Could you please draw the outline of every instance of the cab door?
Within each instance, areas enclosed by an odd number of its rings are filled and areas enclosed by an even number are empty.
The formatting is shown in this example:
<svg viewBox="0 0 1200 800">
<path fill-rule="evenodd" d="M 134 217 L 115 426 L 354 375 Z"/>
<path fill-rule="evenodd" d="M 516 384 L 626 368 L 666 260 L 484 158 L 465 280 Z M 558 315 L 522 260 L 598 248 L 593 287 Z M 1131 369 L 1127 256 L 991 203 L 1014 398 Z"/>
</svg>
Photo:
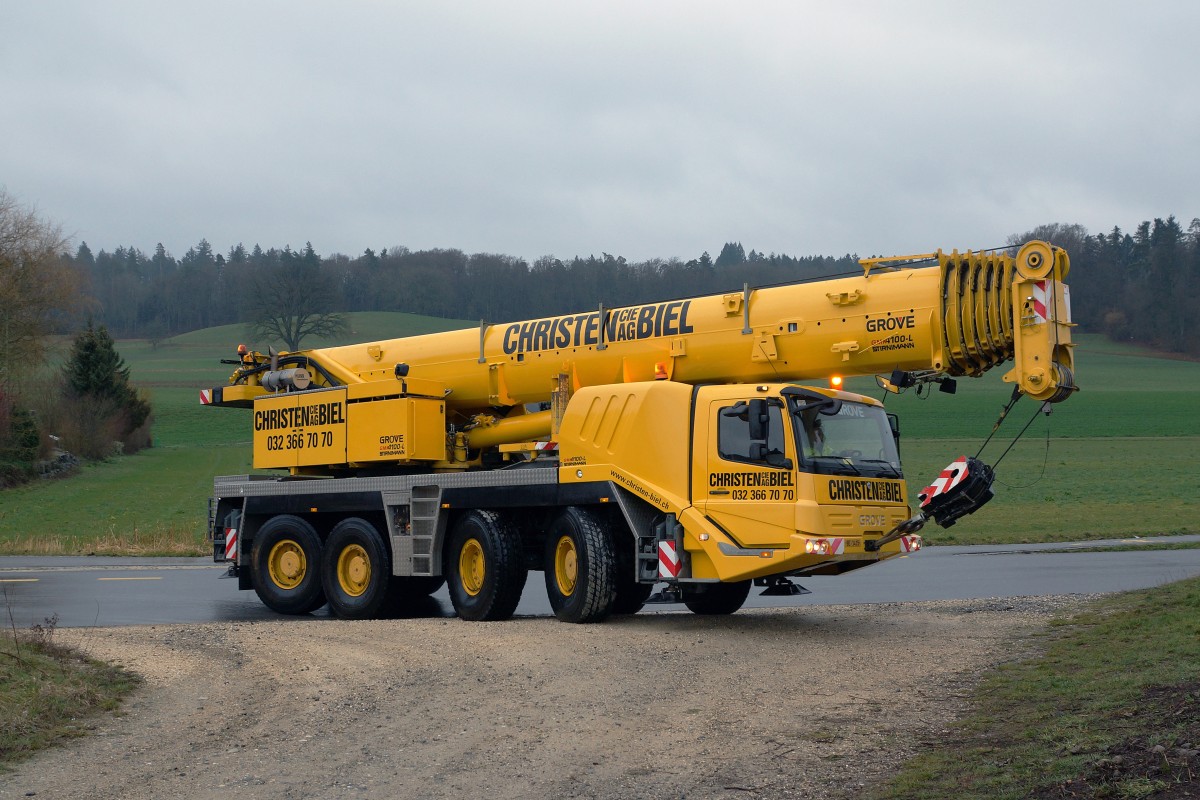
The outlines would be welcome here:
<svg viewBox="0 0 1200 800">
<path fill-rule="evenodd" d="M 755 398 L 746 400 L 711 400 L 697 417 L 705 427 L 701 442 L 697 442 L 697 465 L 704 464 L 696 478 L 693 497 L 709 518 L 743 548 L 787 547 L 795 530 L 796 462 L 791 426 L 787 425 L 782 401 L 777 398 Z"/>
</svg>

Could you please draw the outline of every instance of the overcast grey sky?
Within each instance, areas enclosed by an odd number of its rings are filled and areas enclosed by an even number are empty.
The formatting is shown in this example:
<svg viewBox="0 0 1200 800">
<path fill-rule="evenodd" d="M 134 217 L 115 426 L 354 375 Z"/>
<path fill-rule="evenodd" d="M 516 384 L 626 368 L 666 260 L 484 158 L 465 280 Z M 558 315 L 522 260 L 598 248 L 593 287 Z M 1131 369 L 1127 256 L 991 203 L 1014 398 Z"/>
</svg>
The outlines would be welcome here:
<svg viewBox="0 0 1200 800">
<path fill-rule="evenodd" d="M 1184 225 L 1199 214 L 1200 2 L 1177 2 L 651 2 L 113 2 L 0 0 L 0 186 L 97 250 L 132 244 L 150 253 L 159 241 L 177 258 L 203 237 L 224 253 L 235 243 L 301 247 L 308 239 L 322 255 L 397 245 L 506 253 L 527 258 L 613 253 L 634 260 L 716 254 L 727 240 L 769 253 L 870 255 L 991 246 L 1043 222 L 1081 223 L 1094 233 L 1174 213 Z"/>
</svg>

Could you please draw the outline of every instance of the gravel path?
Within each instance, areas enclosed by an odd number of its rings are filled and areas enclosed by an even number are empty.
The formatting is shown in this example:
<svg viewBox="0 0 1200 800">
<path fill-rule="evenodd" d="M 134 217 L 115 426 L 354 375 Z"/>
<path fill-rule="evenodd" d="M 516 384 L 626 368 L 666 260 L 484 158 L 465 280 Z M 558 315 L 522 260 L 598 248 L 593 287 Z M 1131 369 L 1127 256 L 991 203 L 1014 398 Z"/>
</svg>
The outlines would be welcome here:
<svg viewBox="0 0 1200 800">
<path fill-rule="evenodd" d="M 0 778 L 0 798 L 274 798 L 620 798 L 849 797 L 937 738 L 965 707 L 965 695 L 981 671 L 1027 652 L 1028 637 L 1056 613 L 1080 606 L 1085 597 L 1042 598 L 752 610 L 721 618 L 646 613 L 593 626 L 574 626 L 543 618 L 485 624 L 439 619 L 352 622 L 302 619 L 266 622 L 58 631 L 61 640 L 145 675 L 146 685 L 126 703 L 124 715 L 98 722 L 91 736 L 41 754 Z"/>
</svg>

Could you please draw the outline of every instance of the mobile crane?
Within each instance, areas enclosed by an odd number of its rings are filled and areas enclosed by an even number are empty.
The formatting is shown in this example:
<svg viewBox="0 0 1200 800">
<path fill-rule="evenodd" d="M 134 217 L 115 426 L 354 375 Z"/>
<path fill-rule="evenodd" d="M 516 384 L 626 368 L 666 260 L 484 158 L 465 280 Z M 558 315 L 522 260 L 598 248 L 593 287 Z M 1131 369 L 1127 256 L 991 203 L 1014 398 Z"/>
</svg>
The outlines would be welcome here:
<svg viewBox="0 0 1200 800">
<path fill-rule="evenodd" d="M 229 384 L 200 391 L 202 404 L 252 409 L 254 468 L 285 473 L 216 477 L 209 515 L 214 557 L 275 612 L 303 615 L 327 603 L 342 618 L 370 618 L 400 608 L 448 583 L 454 610 L 465 620 L 500 620 L 512 616 L 530 571 L 543 571 L 551 606 L 562 621 L 591 622 L 640 609 L 657 583 L 697 614 L 732 614 L 756 584 L 772 595 L 800 592 L 790 577 L 845 573 L 920 548 L 919 528 L 930 518 L 947 527 L 991 498 L 992 469 L 976 459 L 960 458 L 919 494 L 920 510 L 911 514 L 898 453 L 898 424 L 876 399 L 826 386 L 832 376 L 873 375 L 889 391 L 977 375 L 1011 360 L 1014 395 L 1057 404 L 1075 391 L 1066 251 L 1036 240 L 1010 252 L 946 252 L 861 261 L 862 275 L 616 308 L 347 346 L 264 354 L 241 347 Z"/>
</svg>

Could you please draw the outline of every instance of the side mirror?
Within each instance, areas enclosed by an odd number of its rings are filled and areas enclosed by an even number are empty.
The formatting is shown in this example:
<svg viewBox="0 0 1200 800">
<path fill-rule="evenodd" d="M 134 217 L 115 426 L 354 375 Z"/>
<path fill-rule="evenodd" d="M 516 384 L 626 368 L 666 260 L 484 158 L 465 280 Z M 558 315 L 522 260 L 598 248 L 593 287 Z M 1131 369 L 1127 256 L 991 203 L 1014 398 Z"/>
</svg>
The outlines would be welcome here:
<svg viewBox="0 0 1200 800">
<path fill-rule="evenodd" d="M 877 385 L 881 388 L 890 393 L 899 394 L 900 390 L 894 383 L 881 375 L 876 375 L 875 378 Z"/>
<path fill-rule="evenodd" d="M 768 450 L 768 445 L 764 442 L 752 442 L 749 447 L 748 457 L 751 461 L 762 462 L 767 464 L 772 467 L 789 469 L 793 468 L 793 462 L 778 450 Z"/>
<path fill-rule="evenodd" d="M 792 460 L 783 455 L 780 451 L 769 451 L 766 455 L 765 460 L 768 465 L 778 468 L 791 469 L 793 468 Z"/>
<path fill-rule="evenodd" d="M 755 442 L 764 442 L 768 439 L 769 419 L 766 400 L 761 398 L 749 400 L 748 408 L 749 438 Z"/>
<path fill-rule="evenodd" d="M 838 399 L 830 399 L 819 404 L 818 411 L 821 415 L 830 416 L 835 416 L 840 413 L 842 406 L 842 401 Z"/>
</svg>

